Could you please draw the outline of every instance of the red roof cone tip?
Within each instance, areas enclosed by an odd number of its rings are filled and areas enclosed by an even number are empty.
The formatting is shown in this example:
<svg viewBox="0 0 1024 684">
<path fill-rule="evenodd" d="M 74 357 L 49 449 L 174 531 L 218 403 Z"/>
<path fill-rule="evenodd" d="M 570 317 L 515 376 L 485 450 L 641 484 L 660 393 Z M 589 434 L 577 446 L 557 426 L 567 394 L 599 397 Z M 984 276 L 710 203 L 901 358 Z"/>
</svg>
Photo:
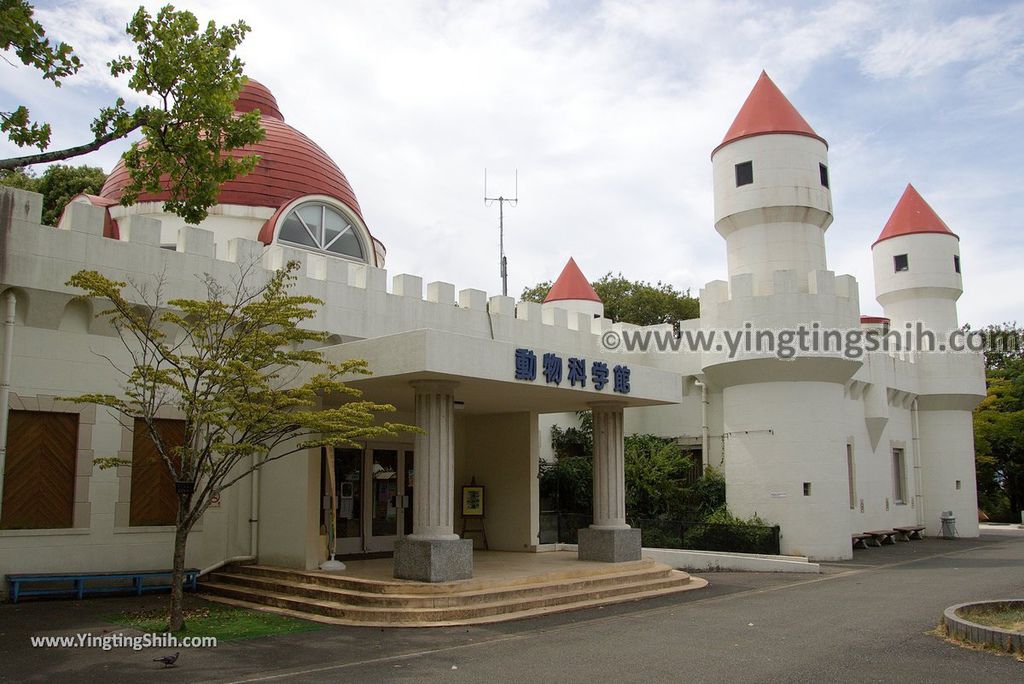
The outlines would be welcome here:
<svg viewBox="0 0 1024 684">
<path fill-rule="evenodd" d="M 817 139 L 827 146 L 827 141 L 817 134 L 766 73 L 762 72 L 721 143 L 712 151 L 712 156 L 725 145 L 740 139 L 767 134 L 791 134 L 807 136 Z"/>
<path fill-rule="evenodd" d="M 912 185 L 909 183 L 878 238 L 872 246 L 884 240 L 903 235 L 926 233 L 948 234 L 958 239 L 957 235 L 953 233 Z"/>
<path fill-rule="evenodd" d="M 564 300 L 588 300 L 598 302 L 602 301 L 577 265 L 571 256 L 566 265 L 553 285 L 543 303 Z"/>
</svg>

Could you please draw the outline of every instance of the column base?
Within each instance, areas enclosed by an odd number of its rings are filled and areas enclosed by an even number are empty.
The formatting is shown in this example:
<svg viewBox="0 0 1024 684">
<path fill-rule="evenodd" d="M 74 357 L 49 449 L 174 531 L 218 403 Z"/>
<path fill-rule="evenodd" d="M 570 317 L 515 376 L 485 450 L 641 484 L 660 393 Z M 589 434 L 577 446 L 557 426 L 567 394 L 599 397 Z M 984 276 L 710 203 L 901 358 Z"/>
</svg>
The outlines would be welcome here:
<svg viewBox="0 0 1024 684">
<path fill-rule="evenodd" d="M 622 528 L 610 529 L 584 528 L 578 530 L 578 556 L 580 560 L 607 562 L 623 562 L 641 560 L 641 530 L 637 528 Z"/>
<path fill-rule="evenodd" d="M 437 540 L 426 540 L 403 538 L 395 541 L 394 554 L 394 578 L 428 582 L 444 582 L 472 578 L 473 554 L 473 541 L 469 539 Z"/>
</svg>

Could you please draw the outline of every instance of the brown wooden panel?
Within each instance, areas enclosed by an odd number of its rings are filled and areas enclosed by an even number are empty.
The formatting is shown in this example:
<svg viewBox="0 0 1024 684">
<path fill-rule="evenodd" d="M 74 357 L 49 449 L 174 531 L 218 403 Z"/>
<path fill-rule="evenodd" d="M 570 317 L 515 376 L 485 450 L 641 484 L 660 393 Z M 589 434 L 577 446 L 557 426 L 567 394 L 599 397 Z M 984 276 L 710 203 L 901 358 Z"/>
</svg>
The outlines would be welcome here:
<svg viewBox="0 0 1024 684">
<path fill-rule="evenodd" d="M 72 528 L 77 451 L 78 414 L 10 410 L 9 417 L 2 511 L 0 527 L 8 529 Z"/>
<path fill-rule="evenodd" d="M 175 484 L 166 463 L 160 455 L 144 421 L 136 419 L 134 426 L 129 524 L 133 526 L 172 525 L 176 522 L 178 506 Z M 156 426 L 167 451 L 182 445 L 184 439 L 185 423 L 179 420 L 156 420 Z"/>
</svg>

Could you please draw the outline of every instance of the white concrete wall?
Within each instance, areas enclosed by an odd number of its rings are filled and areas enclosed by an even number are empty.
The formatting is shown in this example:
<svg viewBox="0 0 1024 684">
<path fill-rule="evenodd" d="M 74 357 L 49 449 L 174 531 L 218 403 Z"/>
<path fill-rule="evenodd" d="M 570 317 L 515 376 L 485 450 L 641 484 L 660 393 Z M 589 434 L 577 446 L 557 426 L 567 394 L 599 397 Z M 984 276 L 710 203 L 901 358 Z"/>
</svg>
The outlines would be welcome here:
<svg viewBox="0 0 1024 684">
<path fill-rule="evenodd" d="M 872 249 L 872 256 L 877 299 L 892 322 L 893 329 L 902 329 L 905 323 L 920 321 L 939 334 L 954 330 L 958 327 L 956 303 L 963 291 L 962 276 L 954 270 L 954 256 L 959 257 L 959 240 L 952 234 L 924 233 L 893 237 L 877 243 Z M 894 267 L 894 255 L 908 255 L 908 271 L 896 271 Z"/>
<path fill-rule="evenodd" d="M 796 271 L 798 291 L 808 292 L 806 276 L 809 272 L 827 270 L 824 233 L 832 220 L 831 192 L 820 183 L 819 163 L 827 165 L 827 146 L 819 140 L 805 136 L 786 134 L 770 134 L 741 139 L 719 148 L 713 156 L 716 230 L 727 240 L 728 277 L 752 273 L 755 295 L 770 292 L 774 271 L 791 270 Z M 753 183 L 736 187 L 735 164 L 752 161 Z"/>
<path fill-rule="evenodd" d="M 919 414 L 921 460 L 924 505 L 923 524 L 927 525 L 930 534 L 940 534 L 940 512 L 951 510 L 956 518 L 957 533 L 963 537 L 977 537 L 979 533 L 978 510 L 973 433 L 972 412 L 965 410 L 921 410 Z"/>
<path fill-rule="evenodd" d="M 464 461 L 456 490 L 461 492 L 461 486 L 469 484 L 474 477 L 477 484 L 485 486 L 485 521 L 488 544 L 491 550 L 524 551 L 537 546 L 539 530 L 539 489 L 538 476 L 539 454 L 537 436 L 537 414 L 530 412 L 471 415 L 465 416 Z M 456 532 L 461 528 L 461 504 L 456 509 Z"/>
<path fill-rule="evenodd" d="M 846 442 L 842 410 L 843 386 L 835 383 L 799 382 L 765 382 L 726 387 L 723 393 L 725 420 L 725 471 L 728 506 L 735 514 L 746 517 L 756 514 L 768 521 L 782 525 L 781 550 L 785 555 L 800 555 L 820 560 L 849 558 L 852 554 L 848 528 Z M 804 496 L 803 482 L 811 483 L 811 496 Z"/>
</svg>

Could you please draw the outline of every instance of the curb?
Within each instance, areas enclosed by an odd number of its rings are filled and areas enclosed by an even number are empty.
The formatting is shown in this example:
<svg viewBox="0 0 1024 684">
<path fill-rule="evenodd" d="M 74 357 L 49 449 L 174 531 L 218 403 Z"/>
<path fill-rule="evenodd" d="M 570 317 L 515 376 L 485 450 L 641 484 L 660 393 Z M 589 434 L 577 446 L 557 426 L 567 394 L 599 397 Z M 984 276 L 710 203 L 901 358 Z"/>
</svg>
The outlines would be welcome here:
<svg viewBox="0 0 1024 684">
<path fill-rule="evenodd" d="M 966 641 L 986 646 L 990 646 L 1006 652 L 1024 654 L 1024 634 L 996 627 L 987 626 L 972 622 L 958 615 L 960 609 L 989 605 L 997 607 L 1012 606 L 1024 606 L 1024 599 L 1004 599 L 963 603 L 946 608 L 943 615 L 943 624 L 948 635 Z"/>
</svg>

